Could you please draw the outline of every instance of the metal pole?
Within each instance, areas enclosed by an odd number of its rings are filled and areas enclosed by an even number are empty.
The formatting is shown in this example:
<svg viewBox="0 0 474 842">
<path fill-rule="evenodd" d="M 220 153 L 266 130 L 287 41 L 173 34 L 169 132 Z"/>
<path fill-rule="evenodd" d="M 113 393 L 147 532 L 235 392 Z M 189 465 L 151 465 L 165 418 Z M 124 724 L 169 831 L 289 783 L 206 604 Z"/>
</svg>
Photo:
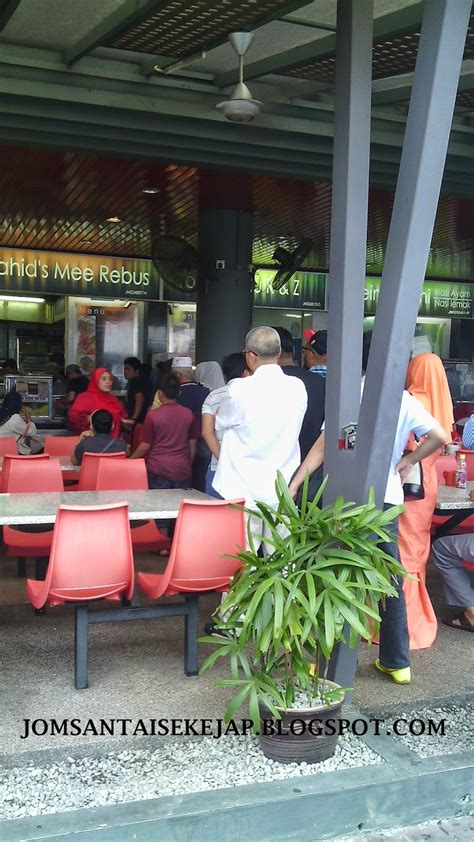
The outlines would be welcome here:
<svg viewBox="0 0 474 842">
<path fill-rule="evenodd" d="M 431 0 L 426 3 L 395 198 L 383 272 L 365 388 L 360 414 L 355 454 L 358 479 L 365 500 L 370 486 L 374 486 L 378 503 L 382 502 L 390 463 L 400 406 L 435 219 L 451 126 L 465 40 L 471 8 L 471 0 Z"/>
<path fill-rule="evenodd" d="M 332 194 L 332 207 L 328 301 L 328 366 L 326 400 L 325 473 L 330 474 L 324 501 L 331 501 L 341 494 L 354 500 L 357 490 L 351 467 L 354 454 L 349 451 L 338 451 L 338 444 L 341 428 L 346 424 L 357 421 L 359 413 L 362 337 L 366 251 L 371 107 L 371 66 L 373 23 L 373 0 L 338 0 L 337 19 L 335 115 Z"/>
</svg>

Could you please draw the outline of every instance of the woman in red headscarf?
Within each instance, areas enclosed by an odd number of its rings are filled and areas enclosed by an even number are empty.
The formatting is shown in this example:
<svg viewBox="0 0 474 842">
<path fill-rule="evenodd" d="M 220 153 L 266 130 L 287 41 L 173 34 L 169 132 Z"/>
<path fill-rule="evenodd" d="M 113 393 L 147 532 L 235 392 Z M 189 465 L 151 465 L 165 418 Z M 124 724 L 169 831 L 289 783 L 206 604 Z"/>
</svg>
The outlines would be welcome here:
<svg viewBox="0 0 474 842">
<path fill-rule="evenodd" d="M 113 378 L 110 372 L 104 368 L 97 368 L 92 374 L 87 391 L 78 394 L 69 412 L 69 423 L 77 434 L 89 429 L 89 420 L 92 413 L 99 409 L 104 409 L 112 413 L 114 424 L 111 435 L 116 438 L 120 437 L 121 420 L 126 417 L 126 412 L 118 398 L 111 394 Z"/>
<path fill-rule="evenodd" d="M 405 579 L 404 586 L 410 642 L 410 650 L 430 647 L 435 639 L 437 631 L 437 620 L 426 587 L 426 568 L 430 551 L 430 537 L 431 523 L 436 503 L 438 488 L 437 472 L 435 463 L 441 453 L 437 452 L 422 460 L 424 499 L 407 501 L 405 510 L 399 518 L 399 547 L 402 564 L 409 573 L 417 577 L 417 581 Z M 432 353 L 424 353 L 413 358 L 408 366 L 406 388 L 447 431 L 451 431 L 453 424 L 453 406 L 445 371 L 440 358 Z M 408 444 L 411 450 L 417 444 L 413 441 Z"/>
</svg>

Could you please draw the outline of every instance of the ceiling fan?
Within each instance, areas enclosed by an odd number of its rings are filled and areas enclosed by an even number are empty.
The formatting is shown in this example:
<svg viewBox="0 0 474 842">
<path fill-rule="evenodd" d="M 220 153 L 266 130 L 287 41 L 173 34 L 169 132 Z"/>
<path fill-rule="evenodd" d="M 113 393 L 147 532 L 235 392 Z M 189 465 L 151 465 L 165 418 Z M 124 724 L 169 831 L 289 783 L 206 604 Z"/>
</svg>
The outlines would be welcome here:
<svg viewBox="0 0 474 842">
<path fill-rule="evenodd" d="M 221 111 L 228 120 L 242 123 L 249 122 L 255 118 L 260 112 L 263 103 L 257 100 L 253 99 L 251 92 L 243 80 L 243 69 L 244 65 L 243 58 L 255 38 L 252 32 L 235 32 L 228 35 L 228 39 L 239 58 L 239 81 L 231 93 L 230 98 L 217 104 L 216 109 Z"/>
</svg>

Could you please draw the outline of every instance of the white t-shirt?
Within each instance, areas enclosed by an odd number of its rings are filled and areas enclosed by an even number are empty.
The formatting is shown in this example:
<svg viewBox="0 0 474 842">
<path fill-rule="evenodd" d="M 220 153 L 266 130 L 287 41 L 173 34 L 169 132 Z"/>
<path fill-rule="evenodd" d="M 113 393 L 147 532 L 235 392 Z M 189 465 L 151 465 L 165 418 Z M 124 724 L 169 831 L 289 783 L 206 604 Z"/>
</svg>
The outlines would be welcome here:
<svg viewBox="0 0 474 842">
<path fill-rule="evenodd" d="M 13 437 L 16 439 L 18 453 L 22 455 L 29 455 L 37 453 L 42 447 L 42 443 L 37 437 L 38 432 L 36 426 L 33 421 L 27 422 L 21 414 L 15 414 L 6 420 L 4 424 L 0 426 L 0 438 Z M 30 443 L 26 444 L 26 437 L 30 437 Z"/>
<path fill-rule="evenodd" d="M 202 407 L 202 414 L 214 414 L 219 411 L 223 402 L 230 399 L 229 394 L 229 386 L 233 381 L 232 379 L 229 383 L 210 392 L 210 393 L 205 400 Z M 218 460 L 213 454 L 210 466 L 212 471 L 216 471 Z M 224 432 L 216 429 L 216 437 L 221 444 L 223 438 Z"/>
<path fill-rule="evenodd" d="M 255 500 L 273 504 L 277 503 L 275 488 L 276 472 L 280 470 L 288 483 L 300 463 L 299 434 L 307 406 L 307 394 L 303 383 L 299 379 L 286 376 L 278 364 L 260 365 L 251 377 L 235 380 L 228 386 L 230 399 L 223 402 L 216 418 L 216 433 L 224 432 L 221 449 L 213 486 L 225 499 L 244 497 L 248 506 L 253 507 Z"/>
<path fill-rule="evenodd" d="M 434 427 L 437 422 L 418 400 L 404 390 L 401 404 L 387 483 L 383 502 L 393 505 L 402 504 L 404 500 L 403 487 L 398 473 L 395 472 L 395 467 L 401 459 L 411 432 L 420 437 L 425 435 Z M 361 400 L 365 383 L 365 377 L 361 379 Z"/>
</svg>

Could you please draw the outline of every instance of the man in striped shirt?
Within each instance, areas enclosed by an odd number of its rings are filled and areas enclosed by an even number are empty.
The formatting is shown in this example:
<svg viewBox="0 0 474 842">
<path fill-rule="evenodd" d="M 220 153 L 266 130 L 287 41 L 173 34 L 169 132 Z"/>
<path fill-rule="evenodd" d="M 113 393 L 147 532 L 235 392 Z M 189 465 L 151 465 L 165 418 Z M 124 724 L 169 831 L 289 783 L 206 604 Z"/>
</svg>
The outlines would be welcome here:
<svg viewBox="0 0 474 842">
<path fill-rule="evenodd" d="M 469 450 L 474 450 L 474 413 L 467 421 L 464 427 L 462 439 L 464 447 Z"/>
</svg>

